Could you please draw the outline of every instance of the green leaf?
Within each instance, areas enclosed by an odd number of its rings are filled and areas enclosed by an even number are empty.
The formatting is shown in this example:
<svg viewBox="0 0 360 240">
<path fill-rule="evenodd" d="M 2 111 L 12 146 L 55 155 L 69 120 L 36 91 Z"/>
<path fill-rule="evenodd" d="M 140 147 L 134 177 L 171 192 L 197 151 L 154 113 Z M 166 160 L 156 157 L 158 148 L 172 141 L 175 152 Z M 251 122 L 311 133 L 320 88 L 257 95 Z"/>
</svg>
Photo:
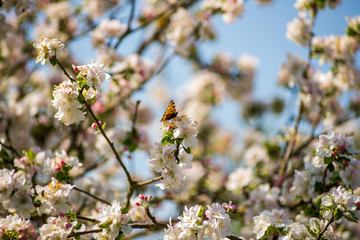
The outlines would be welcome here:
<svg viewBox="0 0 360 240">
<path fill-rule="evenodd" d="M 98 226 L 101 228 L 105 228 L 105 229 L 109 227 L 110 226 L 112 222 L 106 222 Z"/>
<path fill-rule="evenodd" d="M 337 208 L 336 207 L 334 214 L 334 219 L 335 221 L 339 219 L 343 216 L 343 212 Z"/>
<path fill-rule="evenodd" d="M 190 147 L 188 148 L 183 147 L 186 153 L 190 154 L 191 152 L 191 148 Z"/>
<path fill-rule="evenodd" d="M 55 66 L 57 64 L 57 60 L 56 56 L 49 58 L 49 60 L 52 66 Z"/>
<path fill-rule="evenodd" d="M 122 214 L 125 214 L 129 212 L 129 208 L 122 208 L 121 211 Z"/>
<path fill-rule="evenodd" d="M 328 164 L 328 168 L 330 172 L 333 172 L 334 171 L 334 167 L 333 163 L 329 163 L 331 164 Z"/>
<path fill-rule="evenodd" d="M 200 206 L 200 208 L 198 212 L 197 217 L 202 218 L 203 216 L 203 210 L 204 210 L 203 206 Z"/>
<path fill-rule="evenodd" d="M 35 157 L 35 156 L 34 152 L 30 149 L 26 150 L 23 151 L 23 152 L 26 157 L 31 161 L 33 161 Z"/>
<path fill-rule="evenodd" d="M 72 228 L 78 230 L 82 227 L 82 223 L 78 222 L 80 223 L 78 223 Z"/>
<path fill-rule="evenodd" d="M 175 138 L 176 142 L 181 143 L 183 140 L 183 138 L 176 138 L 176 140 Z"/>
<path fill-rule="evenodd" d="M 327 164 L 331 163 L 334 159 L 333 157 L 325 157 L 324 159 L 324 163 Z"/>
</svg>

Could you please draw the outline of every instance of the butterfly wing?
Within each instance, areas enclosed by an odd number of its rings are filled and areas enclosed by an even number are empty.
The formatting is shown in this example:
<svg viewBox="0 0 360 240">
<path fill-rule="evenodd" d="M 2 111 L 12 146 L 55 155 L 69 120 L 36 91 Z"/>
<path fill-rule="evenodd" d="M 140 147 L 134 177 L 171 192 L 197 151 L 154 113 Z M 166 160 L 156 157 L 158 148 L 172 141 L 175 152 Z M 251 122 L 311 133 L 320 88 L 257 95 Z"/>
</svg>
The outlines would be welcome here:
<svg viewBox="0 0 360 240">
<path fill-rule="evenodd" d="M 176 110 L 174 101 L 172 100 L 171 100 L 160 121 L 161 122 L 167 121 L 172 119 L 176 117 L 178 113 Z"/>
</svg>

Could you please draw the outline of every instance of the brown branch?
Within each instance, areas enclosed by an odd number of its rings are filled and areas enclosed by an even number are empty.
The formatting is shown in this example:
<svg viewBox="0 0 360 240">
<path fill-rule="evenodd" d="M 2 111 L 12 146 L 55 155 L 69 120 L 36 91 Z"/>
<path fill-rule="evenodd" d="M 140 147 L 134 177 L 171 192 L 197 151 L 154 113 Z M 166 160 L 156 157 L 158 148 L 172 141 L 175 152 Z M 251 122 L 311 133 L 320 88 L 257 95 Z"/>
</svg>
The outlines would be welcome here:
<svg viewBox="0 0 360 240">
<path fill-rule="evenodd" d="M 80 189 L 76 187 L 73 188 L 73 189 L 80 192 L 85 194 L 95 199 L 108 205 L 111 205 L 111 203 L 109 203 L 109 202 L 98 197 L 90 193 L 85 191 L 85 190 Z"/>
<path fill-rule="evenodd" d="M 161 176 L 157 177 L 156 177 L 152 179 L 141 182 L 139 182 L 137 183 L 138 187 L 140 187 L 156 182 L 162 180 L 163 177 Z"/>
<path fill-rule="evenodd" d="M 67 238 L 69 238 L 83 235 L 93 233 L 98 233 L 103 231 L 103 229 L 96 229 L 87 231 L 72 233 L 67 236 Z"/>
<path fill-rule="evenodd" d="M 302 113 L 304 108 L 303 103 L 301 100 L 300 105 L 298 110 L 298 114 L 295 122 L 294 131 L 295 132 L 291 133 L 290 139 L 288 144 L 283 158 L 280 164 L 280 166 L 279 175 L 283 176 L 286 169 L 287 163 L 291 155 L 296 142 L 296 138 Z"/>
<path fill-rule="evenodd" d="M 321 231 L 316 239 L 319 240 L 321 239 L 321 237 L 327 229 L 332 222 L 334 221 L 334 217 L 332 215 L 332 217 L 323 230 Z"/>
</svg>

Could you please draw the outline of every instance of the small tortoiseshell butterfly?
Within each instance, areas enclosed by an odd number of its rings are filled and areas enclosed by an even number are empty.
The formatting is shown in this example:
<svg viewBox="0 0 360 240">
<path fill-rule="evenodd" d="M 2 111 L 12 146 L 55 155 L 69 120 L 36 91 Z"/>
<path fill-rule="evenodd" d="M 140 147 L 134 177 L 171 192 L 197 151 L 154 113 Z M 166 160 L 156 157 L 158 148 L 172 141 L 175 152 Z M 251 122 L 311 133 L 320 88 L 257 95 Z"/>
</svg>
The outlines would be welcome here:
<svg viewBox="0 0 360 240">
<path fill-rule="evenodd" d="M 174 101 L 172 100 L 171 100 L 160 121 L 161 122 L 167 121 L 172 119 L 176 117 L 178 113 L 176 110 Z"/>
</svg>

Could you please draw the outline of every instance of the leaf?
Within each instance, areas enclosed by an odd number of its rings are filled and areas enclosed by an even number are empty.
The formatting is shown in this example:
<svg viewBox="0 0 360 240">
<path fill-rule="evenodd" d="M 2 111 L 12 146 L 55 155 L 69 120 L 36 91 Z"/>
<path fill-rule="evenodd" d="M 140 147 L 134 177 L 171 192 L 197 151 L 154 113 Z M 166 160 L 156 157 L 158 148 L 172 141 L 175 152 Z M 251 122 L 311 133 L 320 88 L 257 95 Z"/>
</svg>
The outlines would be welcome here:
<svg viewBox="0 0 360 240">
<path fill-rule="evenodd" d="M 329 163 L 331 164 L 328 164 L 328 168 L 330 172 L 333 172 L 334 171 L 334 167 L 333 163 Z"/>
<path fill-rule="evenodd" d="M 337 208 L 336 207 L 334 214 L 334 219 L 335 221 L 339 219 L 343 216 L 343 212 Z"/>
<path fill-rule="evenodd" d="M 72 228 L 78 230 L 82 227 L 82 223 L 78 222 L 80 223 L 78 223 Z"/>
<path fill-rule="evenodd" d="M 110 226 L 112 222 L 106 222 L 98 226 L 101 228 L 105 228 L 105 229 L 109 227 Z"/>
<path fill-rule="evenodd" d="M 23 152 L 26 157 L 32 162 L 34 160 L 35 156 L 34 152 L 30 149 L 26 150 L 23 151 Z"/>
<path fill-rule="evenodd" d="M 334 159 L 332 158 L 334 157 L 325 157 L 324 159 L 324 163 L 327 164 L 331 163 Z"/>
<path fill-rule="evenodd" d="M 57 64 L 57 60 L 56 56 L 49 58 L 49 60 L 52 66 L 55 66 Z"/>
<path fill-rule="evenodd" d="M 183 147 L 183 149 L 184 149 L 186 153 L 190 154 L 191 152 L 191 148 L 190 147 L 188 148 Z"/>
</svg>

